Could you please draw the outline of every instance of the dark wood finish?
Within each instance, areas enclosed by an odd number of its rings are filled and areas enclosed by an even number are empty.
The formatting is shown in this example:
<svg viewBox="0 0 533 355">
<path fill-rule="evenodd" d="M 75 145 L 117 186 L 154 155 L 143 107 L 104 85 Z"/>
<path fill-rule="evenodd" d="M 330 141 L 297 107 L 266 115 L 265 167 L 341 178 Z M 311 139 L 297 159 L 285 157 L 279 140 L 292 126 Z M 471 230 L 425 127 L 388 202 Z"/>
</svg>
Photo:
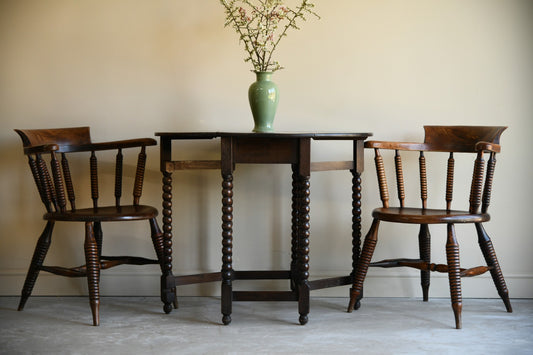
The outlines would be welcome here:
<svg viewBox="0 0 533 355">
<path fill-rule="evenodd" d="M 147 264 L 159 264 L 163 269 L 163 235 L 157 224 L 156 217 L 158 213 L 156 208 L 140 204 L 146 159 L 146 146 L 157 145 L 155 139 L 147 138 L 98 143 L 92 143 L 89 127 L 73 128 L 16 130 L 22 140 L 24 151 L 28 158 L 29 165 L 46 211 L 43 217 L 47 223 L 38 241 L 26 279 L 18 309 L 22 310 L 31 293 L 40 270 L 58 275 L 70 277 L 87 277 L 90 303 L 93 317 L 93 325 L 99 325 L 99 288 L 100 270 L 124 264 L 142 265 Z M 151 259 L 128 256 L 102 256 L 103 233 L 101 223 L 113 221 L 129 221 L 133 220 L 149 220 L 151 237 L 158 259 Z M 53 228 L 57 221 L 66 222 L 85 222 L 85 242 L 84 246 L 86 265 L 70 268 L 42 265 L 50 245 Z M 99 183 L 99 166 L 96 151 L 113 150 L 117 151 L 115 160 L 114 193 L 115 205 L 102 207 L 99 203 L 100 198 Z M 90 196 L 92 200 L 92 206 L 87 208 L 78 208 L 76 204 L 75 187 L 68 159 L 80 159 L 83 151 L 88 155 L 90 179 Z M 132 204 L 121 204 L 123 186 L 123 150 L 135 147 L 139 149 L 132 195 Z"/>
<path fill-rule="evenodd" d="M 429 300 L 430 273 L 431 268 L 429 267 L 431 259 L 431 237 L 428 224 L 421 224 L 418 237 L 419 241 L 419 252 L 420 258 L 427 266 L 428 264 L 428 269 L 421 269 L 421 285 L 423 293 L 423 301 L 426 302 Z"/>
<path fill-rule="evenodd" d="M 375 162 L 382 207 L 372 210 L 373 224 L 366 236 L 360 259 L 356 268 L 348 311 L 358 308 L 362 293 L 364 280 L 369 266 L 388 267 L 411 267 L 421 270 L 421 281 L 424 302 L 428 300 L 429 282 L 429 271 L 448 272 L 452 307 L 454 312 L 456 328 L 461 328 L 462 299 L 461 294 L 461 277 L 476 276 L 489 271 L 508 312 L 512 312 L 507 288 L 490 239 L 484 229 L 482 223 L 489 221 L 491 216 L 487 213 L 490 201 L 496 160 L 495 156 L 500 150 L 500 136 L 507 127 L 473 126 L 425 126 L 425 139 L 423 143 L 370 141 L 365 143 L 365 147 L 375 151 Z M 370 263 L 377 242 L 379 225 L 381 221 L 396 223 L 419 224 L 419 247 L 420 259 L 389 259 L 378 262 Z M 443 152 L 448 154 L 445 193 L 442 209 L 428 209 L 428 180 L 426 156 L 423 152 Z M 459 247 L 454 228 L 455 223 L 471 223 L 475 225 L 478 236 L 478 241 L 487 265 L 466 269 L 460 268 Z M 468 209 L 463 210 L 452 210 L 454 179 L 456 165 L 454 154 L 461 153 L 474 155 L 474 162 Z M 402 164 L 401 152 L 407 154 L 411 151 L 418 155 L 419 164 L 418 173 L 420 188 L 421 207 L 405 207 L 405 185 L 406 173 Z M 432 264 L 430 252 L 431 239 L 428 227 L 433 224 L 446 224 L 448 232 L 446 246 L 447 265 Z M 394 170 L 396 174 L 396 188 L 398 192 L 399 207 L 391 207 L 384 160 L 381 150 L 394 150 Z M 490 158 L 485 162 L 486 154 Z"/>
<path fill-rule="evenodd" d="M 161 138 L 161 170 L 163 174 L 163 225 L 165 243 L 164 256 L 165 263 L 161 285 L 161 295 L 165 312 L 170 312 L 172 308 L 170 304 L 175 298 L 176 286 L 204 282 L 221 281 L 221 308 L 223 325 L 231 323 L 232 301 L 298 301 L 299 323 L 305 325 L 308 321 L 310 290 L 352 284 L 354 272 L 349 275 L 326 279 L 309 281 L 310 206 L 310 177 L 312 171 L 348 170 L 352 173 L 353 218 L 352 226 L 353 270 L 359 258 L 361 230 L 361 175 L 364 165 L 364 141 L 371 133 L 254 133 L 208 132 L 163 132 L 155 134 Z M 233 198 L 234 178 L 233 174 L 237 164 L 290 164 L 292 168 L 292 200 L 291 257 L 290 270 L 266 271 L 242 271 L 233 269 Z M 172 175 L 173 171 L 186 169 L 220 169 L 222 178 L 222 263 L 221 272 L 195 275 L 172 276 L 172 212 L 171 205 Z M 221 154 L 220 160 L 193 160 L 173 161 L 171 154 L 173 140 L 207 140 L 220 138 Z M 329 162 L 311 162 L 311 140 L 345 140 L 353 142 L 353 157 L 351 161 Z M 263 280 L 266 279 L 288 279 L 290 291 L 233 291 L 233 282 L 237 280 Z"/>
<path fill-rule="evenodd" d="M 184 170 L 199 169 L 203 170 L 206 169 L 221 169 L 221 161 L 211 161 L 205 160 L 203 161 L 183 161 L 167 162 L 166 171 Z"/>
<path fill-rule="evenodd" d="M 388 259 L 377 262 L 373 262 L 370 266 L 376 266 L 386 268 L 396 267 L 401 266 L 405 266 L 414 268 L 418 269 L 422 271 L 435 271 L 444 273 L 448 272 L 449 268 L 447 264 L 438 264 L 430 263 L 422 259 Z M 477 276 L 482 274 L 492 269 L 492 267 L 488 266 L 479 266 L 472 268 L 467 269 L 461 268 L 459 269 L 461 277 L 468 277 Z"/>
</svg>

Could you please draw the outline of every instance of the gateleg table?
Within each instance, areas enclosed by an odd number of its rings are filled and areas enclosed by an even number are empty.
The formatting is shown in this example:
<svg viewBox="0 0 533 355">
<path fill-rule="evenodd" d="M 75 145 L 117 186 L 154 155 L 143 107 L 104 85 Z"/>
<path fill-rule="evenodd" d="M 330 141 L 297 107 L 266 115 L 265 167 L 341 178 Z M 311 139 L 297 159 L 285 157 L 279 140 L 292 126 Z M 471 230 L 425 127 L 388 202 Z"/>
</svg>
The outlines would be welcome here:
<svg viewBox="0 0 533 355">
<path fill-rule="evenodd" d="M 166 313 L 171 312 L 173 303 L 177 307 L 176 286 L 217 281 L 221 281 L 221 299 L 222 323 L 228 325 L 231 321 L 232 301 L 298 301 L 299 323 L 306 324 L 308 320 L 310 291 L 325 288 L 351 284 L 354 270 L 360 254 L 361 232 L 361 175 L 364 165 L 364 141 L 372 133 L 249 133 L 227 132 L 159 132 L 154 135 L 160 136 L 160 169 L 163 175 L 163 208 L 164 262 L 161 283 L 161 298 Z M 254 271 L 234 270 L 232 261 L 233 255 L 233 174 L 237 164 L 290 164 L 292 168 L 292 211 L 291 262 L 289 270 Z M 172 172 L 189 169 L 220 169 L 222 177 L 222 266 L 220 272 L 174 276 L 172 270 Z M 343 170 L 350 171 L 352 175 L 352 271 L 349 275 L 317 280 L 309 280 L 310 200 L 310 177 L 312 171 L 328 171 L 330 170 Z M 211 140 L 220 139 L 221 160 L 184 160 L 176 161 L 172 159 L 172 145 L 173 141 L 194 140 Z M 318 141 L 348 140 L 353 142 L 353 159 L 348 161 L 311 162 L 311 140 Z M 232 285 L 235 280 L 264 280 L 267 279 L 290 279 L 290 291 L 234 291 Z"/>
</svg>

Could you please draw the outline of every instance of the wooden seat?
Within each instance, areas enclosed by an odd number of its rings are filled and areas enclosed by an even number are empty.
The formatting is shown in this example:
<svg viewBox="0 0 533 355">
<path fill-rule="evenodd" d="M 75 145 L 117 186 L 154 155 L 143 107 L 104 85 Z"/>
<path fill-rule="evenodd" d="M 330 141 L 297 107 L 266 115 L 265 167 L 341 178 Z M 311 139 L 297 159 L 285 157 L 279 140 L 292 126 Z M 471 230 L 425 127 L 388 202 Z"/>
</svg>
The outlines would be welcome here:
<svg viewBox="0 0 533 355">
<path fill-rule="evenodd" d="M 375 161 L 381 198 L 383 206 L 374 210 L 372 214 L 373 220 L 371 227 L 365 238 L 362 252 L 356 267 L 348 311 L 359 308 L 362 295 L 363 285 L 369 266 L 389 267 L 411 267 L 421 270 L 421 282 L 424 302 L 428 300 L 430 280 L 429 273 L 435 271 L 448 273 L 452 306 L 457 330 L 461 328 L 462 297 L 461 292 L 461 277 L 476 276 L 489 271 L 508 312 L 512 312 L 507 288 L 491 241 L 482 224 L 490 220 L 488 209 L 491 198 L 493 179 L 496 161 L 496 153 L 500 152 L 500 136 L 507 127 L 473 126 L 425 126 L 425 138 L 424 143 L 369 141 L 364 146 L 375 151 Z M 391 259 L 370 263 L 377 243 L 379 226 L 381 221 L 387 222 L 420 225 L 418 237 L 420 259 Z M 470 223 L 475 225 L 479 243 L 486 265 L 465 269 L 460 267 L 459 249 L 454 226 L 459 223 Z M 430 152 L 434 162 L 441 153 L 445 153 L 446 173 L 442 195 L 442 209 L 428 209 L 428 198 L 427 161 Z M 457 173 L 456 162 L 463 159 L 456 158 L 460 154 L 472 154 L 473 168 L 472 179 L 467 182 L 470 189 L 467 210 L 452 210 L 454 187 L 459 182 L 454 178 Z M 446 247 L 447 265 L 431 263 L 429 224 L 447 224 L 447 238 Z M 417 176 L 419 182 L 421 206 L 414 208 L 406 205 L 407 170 L 401 157 L 408 158 L 409 154 L 415 154 L 418 161 Z M 396 187 L 399 203 L 399 207 L 391 207 L 383 152 L 387 150 L 393 151 L 392 156 L 395 174 Z"/>
<path fill-rule="evenodd" d="M 141 220 L 149 218 L 155 218 L 158 214 L 157 209 L 151 206 L 141 205 L 129 205 L 125 206 L 110 206 L 94 208 L 88 208 L 71 211 L 61 212 L 54 212 L 46 213 L 43 218 L 46 220 L 69 221 L 98 222 L 128 220 Z"/>
<path fill-rule="evenodd" d="M 432 224 L 455 223 L 480 223 L 490 220 L 490 215 L 486 213 L 480 214 L 473 214 L 466 211 L 462 211 L 438 209 L 399 208 L 375 208 L 372 214 L 373 217 L 383 221 L 411 224 Z"/>
<path fill-rule="evenodd" d="M 158 264 L 162 267 L 163 259 L 163 237 L 156 220 L 158 213 L 156 208 L 139 204 L 142 191 L 146 158 L 146 146 L 156 145 L 156 141 L 150 138 L 136 139 L 102 143 L 92 143 L 89 127 L 74 128 L 15 130 L 23 140 L 24 153 L 28 156 L 29 165 L 41 199 L 47 210 L 43 217 L 47 223 L 37 243 L 35 250 L 23 288 L 18 310 L 22 310 L 31 293 L 39 273 L 41 270 L 68 277 L 87 277 L 91 309 L 93 316 L 93 325 L 99 325 L 99 286 L 100 270 L 123 264 Z M 102 256 L 102 245 L 103 239 L 102 222 L 121 221 L 147 220 L 150 226 L 151 235 L 157 259 L 127 256 Z M 52 232 L 56 221 L 77 222 L 85 222 L 85 241 L 84 245 L 86 264 L 78 267 L 70 268 L 42 265 L 51 243 Z M 114 206 L 99 206 L 99 184 L 104 185 L 106 175 L 98 175 L 99 167 L 96 151 L 112 150 L 117 151 L 113 178 L 108 183 L 114 184 Z M 90 177 L 85 176 L 91 187 L 80 191 L 89 190 L 93 206 L 81 209 L 76 206 L 74 177 L 83 177 L 82 174 L 71 170 L 68 159 L 77 160 L 84 157 L 88 158 Z M 131 204 L 123 205 L 121 201 L 123 186 L 123 150 L 134 148 L 139 151 L 133 187 L 133 198 Z"/>
</svg>

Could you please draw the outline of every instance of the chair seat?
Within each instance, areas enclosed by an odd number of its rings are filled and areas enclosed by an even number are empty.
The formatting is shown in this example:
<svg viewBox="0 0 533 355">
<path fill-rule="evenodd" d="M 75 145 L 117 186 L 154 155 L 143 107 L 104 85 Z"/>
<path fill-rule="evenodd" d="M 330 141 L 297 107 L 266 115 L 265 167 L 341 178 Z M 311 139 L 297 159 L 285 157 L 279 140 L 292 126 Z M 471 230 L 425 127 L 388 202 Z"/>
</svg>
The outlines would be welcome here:
<svg viewBox="0 0 533 355">
<path fill-rule="evenodd" d="M 377 208 L 373 210 L 372 216 L 380 220 L 385 221 L 401 223 L 422 224 L 436 224 L 459 223 L 478 223 L 485 222 L 490 220 L 490 216 L 488 213 L 472 214 L 467 211 L 463 211 L 439 209 L 404 208 L 403 208 Z"/>
<path fill-rule="evenodd" d="M 66 221 L 100 222 L 134 220 L 142 220 L 154 218 L 158 215 L 157 209 L 151 206 L 143 205 L 128 205 L 124 206 L 105 206 L 96 208 L 89 208 L 79 209 L 74 211 L 46 213 L 43 217 L 45 220 Z"/>
</svg>

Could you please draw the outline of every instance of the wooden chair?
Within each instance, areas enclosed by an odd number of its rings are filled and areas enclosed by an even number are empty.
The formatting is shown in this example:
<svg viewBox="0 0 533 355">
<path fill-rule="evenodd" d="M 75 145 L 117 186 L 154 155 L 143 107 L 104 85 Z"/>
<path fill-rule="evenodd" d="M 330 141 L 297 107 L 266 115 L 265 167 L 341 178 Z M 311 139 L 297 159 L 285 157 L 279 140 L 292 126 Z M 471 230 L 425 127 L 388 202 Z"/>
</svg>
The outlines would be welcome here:
<svg viewBox="0 0 533 355">
<path fill-rule="evenodd" d="M 42 201 L 47 211 L 43 217 L 47 223 L 37 243 L 24 285 L 18 310 L 22 310 L 31 293 L 40 270 L 68 277 L 87 277 L 90 301 L 93 318 L 93 325 L 99 325 L 99 284 L 100 270 L 123 264 L 162 264 L 163 254 L 163 237 L 156 220 L 157 208 L 139 204 L 142 189 L 146 158 L 146 146 L 156 145 L 156 140 L 149 138 L 100 143 L 92 143 L 89 127 L 74 128 L 15 130 L 22 139 L 25 153 Z M 149 220 L 152 240 L 158 260 L 127 256 L 102 256 L 102 222 L 124 221 Z M 43 262 L 49 248 L 54 225 L 57 221 L 85 223 L 85 242 L 84 246 L 86 265 L 73 268 L 67 268 L 56 266 L 44 266 Z M 93 207 L 77 208 L 75 199 L 73 177 L 78 176 L 71 172 L 67 158 L 78 152 L 86 152 L 90 168 L 90 188 Z M 99 206 L 99 179 L 96 151 L 116 150 L 115 182 L 114 195 L 115 204 L 111 206 Z M 121 203 L 123 175 L 123 149 L 134 147 L 140 148 L 134 182 L 132 204 L 125 205 Z"/>
<path fill-rule="evenodd" d="M 512 312 L 507 288 L 492 243 L 483 226 L 483 222 L 489 221 L 490 217 L 487 211 L 489 206 L 496 160 L 495 155 L 500 151 L 499 138 L 506 127 L 464 126 L 425 126 L 425 143 L 412 143 L 367 141 L 364 147 L 375 150 L 375 159 L 382 206 L 373 210 L 373 222 L 365 239 L 360 259 L 357 265 L 348 311 L 359 308 L 364 280 L 369 266 L 387 267 L 411 267 L 421 270 L 421 281 L 424 301 L 428 301 L 429 279 L 429 271 L 448 272 L 451 300 L 457 329 L 461 328 L 462 297 L 461 292 L 461 277 L 478 275 L 489 271 L 508 312 Z M 419 251 L 420 259 L 390 259 L 374 263 L 370 263 L 378 238 L 378 229 L 381 221 L 399 223 L 420 225 L 419 234 Z M 459 248 L 454 228 L 455 223 L 473 223 L 476 229 L 479 244 L 487 265 L 468 269 L 460 269 Z M 475 155 L 472 180 L 466 184 L 470 186 L 469 209 L 464 211 L 452 210 L 452 201 L 454 185 L 455 158 L 457 153 L 468 153 Z M 428 191 L 426 155 L 436 159 L 438 154 L 424 154 L 427 152 L 443 152 L 449 154 L 448 158 L 444 157 L 443 162 L 447 162 L 443 209 L 428 209 Z M 418 159 L 419 171 L 421 207 L 414 208 L 406 206 L 406 197 L 402 159 L 401 152 L 406 158 L 410 151 L 414 151 Z M 430 237 L 429 228 L 430 224 L 447 224 L 447 238 L 446 247 L 447 265 L 430 263 Z M 394 160 L 399 207 L 390 207 L 389 202 L 389 193 L 384 161 L 381 150 L 394 150 Z M 485 155 L 489 158 L 485 164 Z"/>
</svg>

